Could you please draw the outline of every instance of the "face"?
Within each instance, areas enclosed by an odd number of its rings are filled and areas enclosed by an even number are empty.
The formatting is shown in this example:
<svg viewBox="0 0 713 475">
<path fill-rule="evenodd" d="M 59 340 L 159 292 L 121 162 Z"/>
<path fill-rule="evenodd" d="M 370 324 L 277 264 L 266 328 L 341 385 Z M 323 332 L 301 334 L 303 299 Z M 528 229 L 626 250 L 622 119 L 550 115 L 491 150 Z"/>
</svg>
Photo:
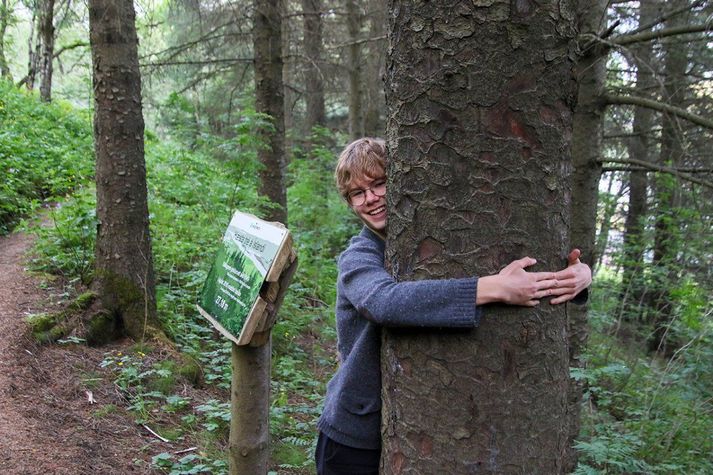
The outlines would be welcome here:
<svg viewBox="0 0 713 475">
<path fill-rule="evenodd" d="M 357 195 L 356 200 L 360 200 L 359 195 L 363 196 L 364 200 L 362 204 L 350 204 L 351 207 L 360 218 L 373 229 L 379 231 L 385 231 L 386 225 L 386 217 L 385 176 L 375 178 L 367 177 L 358 177 L 353 180 L 350 189 L 350 195 Z M 380 190 L 384 196 L 379 196 Z M 377 190 L 376 194 L 373 189 Z"/>
</svg>

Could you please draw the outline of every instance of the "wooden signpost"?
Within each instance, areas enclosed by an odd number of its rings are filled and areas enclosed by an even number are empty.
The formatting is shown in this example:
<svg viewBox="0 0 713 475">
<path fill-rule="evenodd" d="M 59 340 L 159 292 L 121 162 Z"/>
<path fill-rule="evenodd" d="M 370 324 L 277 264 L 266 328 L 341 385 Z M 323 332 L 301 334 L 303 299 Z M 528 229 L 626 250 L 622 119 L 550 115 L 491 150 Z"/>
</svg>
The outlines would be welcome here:
<svg viewBox="0 0 713 475">
<path fill-rule="evenodd" d="M 297 261 L 289 231 L 280 223 L 267 222 L 249 214 L 236 212 L 232 218 L 200 295 L 198 310 L 206 318 L 225 336 L 232 341 L 231 417 L 229 451 L 231 473 L 263 474 L 267 472 L 269 430 L 270 334 L 280 306 L 297 266 Z"/>
</svg>

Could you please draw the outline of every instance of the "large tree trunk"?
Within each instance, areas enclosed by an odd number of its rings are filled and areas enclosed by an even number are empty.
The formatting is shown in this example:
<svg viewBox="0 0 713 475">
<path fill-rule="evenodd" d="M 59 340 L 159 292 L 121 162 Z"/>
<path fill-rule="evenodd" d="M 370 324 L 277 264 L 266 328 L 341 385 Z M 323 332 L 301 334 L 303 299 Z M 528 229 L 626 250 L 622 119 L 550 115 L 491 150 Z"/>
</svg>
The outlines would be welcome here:
<svg viewBox="0 0 713 475">
<path fill-rule="evenodd" d="M 269 115 L 273 121 L 274 129 L 260 131 L 260 138 L 266 147 L 260 149 L 258 156 L 263 168 L 260 174 L 259 193 L 275 205 L 263 211 L 265 219 L 287 223 L 287 208 L 285 187 L 283 175 L 284 145 L 284 110 L 282 40 L 282 19 L 283 5 L 281 0 L 254 0 L 253 39 L 256 94 L 256 110 Z M 256 347 L 232 345 L 233 383 L 231 391 L 231 402 L 233 409 L 229 446 L 230 474 L 234 475 L 267 473 L 269 454 L 269 386 L 271 343 L 270 339 L 263 345 Z"/>
<path fill-rule="evenodd" d="M 303 20 L 303 33 L 304 53 L 306 57 L 305 66 L 306 131 L 308 135 L 314 126 L 324 126 L 326 122 L 324 91 L 323 71 L 321 70 L 322 62 L 322 21 L 321 16 L 322 0 L 302 0 Z"/>
<path fill-rule="evenodd" d="M 347 55 L 349 107 L 349 134 L 352 139 L 356 139 L 364 136 L 363 121 L 363 105 L 362 76 L 360 32 L 362 24 L 362 14 L 356 0 L 346 0 L 347 18 L 346 17 L 349 40 L 349 44 L 347 47 Z"/>
<path fill-rule="evenodd" d="M 113 330 L 125 333 L 136 339 L 148 338 L 160 334 L 156 317 L 155 288 L 147 202 L 146 172 L 144 157 L 144 122 L 142 114 L 141 82 L 137 52 L 138 42 L 135 26 L 135 15 L 132 1 L 89 0 L 90 35 L 92 54 L 95 107 L 94 128 L 96 157 L 97 229 L 95 276 L 94 286 L 103 307 L 108 313 L 108 325 L 101 333 L 109 333 Z"/>
<path fill-rule="evenodd" d="M 366 86 L 365 95 L 366 109 L 364 115 L 364 132 L 366 136 L 377 137 L 384 136 L 384 122 L 382 118 L 385 108 L 384 89 L 382 75 L 385 56 L 386 43 L 385 39 L 379 39 L 384 36 L 385 24 L 385 4 L 380 0 L 368 0 L 369 10 L 368 16 L 369 26 L 369 34 L 368 53 L 366 57 L 366 66 L 367 70 L 365 80 Z"/>
<path fill-rule="evenodd" d="M 51 94 L 53 67 L 54 45 L 55 41 L 54 14 L 54 0 L 45 0 L 41 3 L 40 26 L 39 35 L 42 41 L 42 53 L 40 65 L 41 84 L 40 85 L 40 96 L 43 101 L 47 102 L 51 102 Z"/>
<path fill-rule="evenodd" d="M 11 73 L 7 61 L 5 54 L 5 39 L 10 16 L 12 15 L 12 11 L 8 4 L 8 0 L 2 0 L 0 7 L 0 77 L 7 78 L 12 81 Z"/>
<path fill-rule="evenodd" d="M 621 307 L 627 318 L 633 317 L 634 309 L 639 307 L 643 291 L 643 266 L 644 246 L 643 240 L 644 222 L 647 211 L 647 195 L 648 179 L 646 170 L 636 170 L 629 173 L 629 198 L 623 239 L 624 261 L 621 293 Z M 649 162 L 651 128 L 653 124 L 653 112 L 650 108 L 638 107 L 634 111 L 633 136 L 628 143 L 629 158 L 638 161 Z M 640 97 L 651 97 L 655 84 L 653 72 L 652 58 L 653 42 L 644 42 L 631 47 L 637 69 L 636 84 L 636 95 Z M 639 7 L 639 25 L 648 25 L 657 17 L 658 5 L 653 1 L 642 1 Z"/>
<path fill-rule="evenodd" d="M 652 263 L 657 269 L 657 280 L 654 284 L 652 322 L 654 329 L 647 344 L 650 351 L 670 352 L 672 348 L 667 348 L 666 337 L 673 313 L 673 303 L 669 295 L 669 290 L 676 277 L 676 255 L 681 244 L 679 238 L 678 213 L 677 209 L 680 205 L 680 186 L 673 177 L 660 175 L 656 185 L 657 215 Z M 681 108 L 685 108 L 685 98 L 688 87 L 686 78 L 687 54 L 684 44 L 679 40 L 673 38 L 664 42 L 664 75 L 663 100 L 669 104 Z M 679 118 L 665 112 L 662 117 L 661 152 L 660 160 L 662 164 L 676 168 L 682 164 L 684 151 Z M 686 15 L 677 15 L 665 22 L 666 27 L 678 27 L 686 24 Z M 682 7 L 686 4 L 686 0 L 675 0 L 670 7 L 674 9 Z"/>
<path fill-rule="evenodd" d="M 494 2 L 489 6 L 392 0 L 390 7 L 390 53 L 387 62 L 387 137 L 389 149 L 389 206 L 387 263 L 399 280 L 493 274 L 513 259 L 528 255 L 537 257 L 541 270 L 562 268 L 569 248 L 570 147 L 575 86 L 571 50 L 575 33 L 573 2 L 552 0 L 539 2 Z M 569 377 L 565 307 L 542 303 L 538 308 L 489 305 L 476 331 L 425 334 L 417 331 L 385 331 L 382 351 L 383 397 L 383 473 L 563 473 L 569 437 L 567 390 Z"/>
</svg>

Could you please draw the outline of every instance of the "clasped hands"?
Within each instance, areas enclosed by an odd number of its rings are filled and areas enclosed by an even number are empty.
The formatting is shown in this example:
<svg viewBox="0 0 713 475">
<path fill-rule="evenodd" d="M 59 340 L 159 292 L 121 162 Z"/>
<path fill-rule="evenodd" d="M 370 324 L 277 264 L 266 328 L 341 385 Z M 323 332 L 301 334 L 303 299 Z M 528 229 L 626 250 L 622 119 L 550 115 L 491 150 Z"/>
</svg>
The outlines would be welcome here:
<svg viewBox="0 0 713 475">
<path fill-rule="evenodd" d="M 537 306 L 542 297 L 554 297 L 549 303 L 558 304 L 566 302 L 572 299 L 591 284 L 591 270 L 588 265 L 581 262 L 579 258 L 581 254 L 580 249 L 573 249 L 568 256 L 568 264 L 566 268 L 556 272 L 528 272 L 524 269 L 533 265 L 537 262 L 534 258 L 526 257 L 511 262 L 497 274 L 479 279 L 476 304 L 499 302 L 513 305 L 528 306 Z"/>
</svg>

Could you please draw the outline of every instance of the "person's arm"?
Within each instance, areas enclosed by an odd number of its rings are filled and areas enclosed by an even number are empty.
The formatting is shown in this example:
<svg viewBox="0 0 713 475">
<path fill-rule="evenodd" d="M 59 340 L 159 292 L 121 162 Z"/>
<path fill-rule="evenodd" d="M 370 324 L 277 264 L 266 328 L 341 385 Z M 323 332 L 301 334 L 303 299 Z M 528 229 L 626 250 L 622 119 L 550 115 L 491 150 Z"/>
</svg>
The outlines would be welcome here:
<svg viewBox="0 0 713 475">
<path fill-rule="evenodd" d="M 478 323 L 482 304 L 500 302 L 514 305 L 535 306 L 556 283 L 555 272 L 526 272 L 525 268 L 535 264 L 536 260 L 528 257 L 513 261 L 496 275 L 479 278 L 450 279 L 397 282 L 383 267 L 383 254 L 364 240 L 352 246 L 340 259 L 339 285 L 346 298 L 367 318 L 382 325 L 395 326 L 470 327 Z"/>
</svg>

